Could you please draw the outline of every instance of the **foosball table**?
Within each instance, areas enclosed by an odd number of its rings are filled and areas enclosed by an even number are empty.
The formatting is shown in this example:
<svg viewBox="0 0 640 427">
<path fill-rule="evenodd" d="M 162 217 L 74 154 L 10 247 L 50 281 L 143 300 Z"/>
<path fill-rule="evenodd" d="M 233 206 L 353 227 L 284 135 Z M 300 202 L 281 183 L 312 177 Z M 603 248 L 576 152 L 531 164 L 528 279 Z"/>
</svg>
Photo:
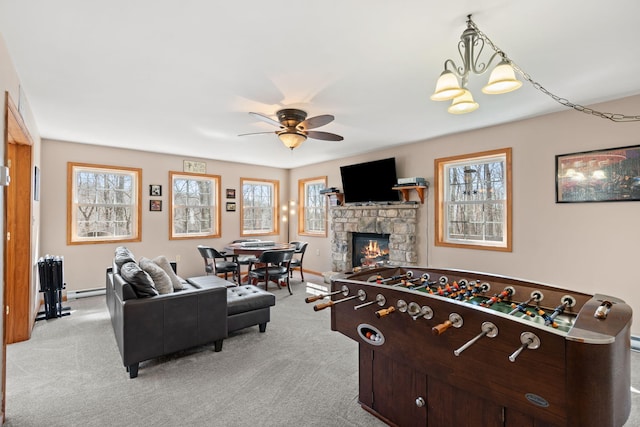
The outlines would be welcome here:
<svg viewBox="0 0 640 427">
<path fill-rule="evenodd" d="M 617 427 L 624 424 L 630 414 L 630 329 L 633 310 L 620 299 L 600 294 L 590 295 L 523 280 L 482 273 L 445 269 L 402 267 L 381 267 L 350 274 L 342 274 L 332 279 L 331 292 L 307 298 L 316 311 L 331 307 L 331 328 L 359 343 L 359 402 L 362 407 L 390 425 L 443 427 L 452 426 L 570 427 L 579 426 Z"/>
</svg>

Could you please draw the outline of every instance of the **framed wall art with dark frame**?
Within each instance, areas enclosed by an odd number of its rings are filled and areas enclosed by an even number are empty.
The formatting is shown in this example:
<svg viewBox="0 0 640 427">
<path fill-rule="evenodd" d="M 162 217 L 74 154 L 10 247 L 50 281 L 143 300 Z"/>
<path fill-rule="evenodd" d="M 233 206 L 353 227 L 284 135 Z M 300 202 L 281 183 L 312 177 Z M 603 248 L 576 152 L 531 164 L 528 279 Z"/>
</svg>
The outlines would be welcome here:
<svg viewBox="0 0 640 427">
<path fill-rule="evenodd" d="M 234 202 L 227 202 L 226 205 L 226 211 L 229 212 L 235 212 L 236 210 L 236 203 Z"/>
<path fill-rule="evenodd" d="M 236 197 L 236 190 L 234 189 L 226 189 L 226 198 L 229 199 L 235 199 Z"/>
<path fill-rule="evenodd" d="M 162 186 L 160 185 L 150 185 L 149 188 L 149 195 L 152 196 L 157 197 L 162 196 Z"/>
<path fill-rule="evenodd" d="M 162 200 L 150 200 L 149 209 L 151 211 L 162 211 Z"/>
<path fill-rule="evenodd" d="M 600 202 L 623 201 L 640 201 L 640 145 L 556 155 L 556 203 Z"/>
</svg>

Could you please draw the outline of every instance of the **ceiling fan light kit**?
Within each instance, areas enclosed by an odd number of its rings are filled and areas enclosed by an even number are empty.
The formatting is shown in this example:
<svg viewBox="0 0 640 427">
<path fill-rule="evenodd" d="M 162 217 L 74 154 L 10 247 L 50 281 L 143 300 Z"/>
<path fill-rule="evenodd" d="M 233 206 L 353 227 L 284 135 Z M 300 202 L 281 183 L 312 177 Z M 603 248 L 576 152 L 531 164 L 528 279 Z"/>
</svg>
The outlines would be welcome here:
<svg viewBox="0 0 640 427">
<path fill-rule="evenodd" d="M 329 141 L 342 141 L 343 137 L 339 135 L 327 132 L 315 131 L 309 131 L 309 129 L 314 129 L 332 122 L 335 118 L 331 115 L 323 115 L 312 117 L 307 120 L 307 113 L 301 109 L 286 108 L 276 112 L 277 121 L 260 113 L 250 112 L 249 114 L 257 118 L 280 128 L 280 130 L 274 132 L 288 149 L 292 149 L 299 147 L 308 138 Z M 258 133 L 243 134 L 239 136 L 258 134 L 273 133 L 272 132 L 256 132 Z"/>
</svg>

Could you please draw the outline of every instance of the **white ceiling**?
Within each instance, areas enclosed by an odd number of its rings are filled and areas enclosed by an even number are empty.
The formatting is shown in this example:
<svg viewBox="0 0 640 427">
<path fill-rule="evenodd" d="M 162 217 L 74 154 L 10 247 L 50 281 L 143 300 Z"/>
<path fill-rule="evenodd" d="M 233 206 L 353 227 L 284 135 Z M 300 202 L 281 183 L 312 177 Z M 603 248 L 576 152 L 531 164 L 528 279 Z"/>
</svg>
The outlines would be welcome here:
<svg viewBox="0 0 640 427">
<path fill-rule="evenodd" d="M 434 102 L 429 99 L 447 57 L 459 62 L 457 43 L 470 13 L 476 23 L 508 56 L 548 90 L 573 102 L 586 105 L 640 93 L 640 53 L 637 24 L 640 13 L 640 1 L 552 0 L 524 1 L 502 0 L 415 1 L 363 0 L 284 1 L 126 0 L 95 1 L 77 0 L 0 0 L 0 27 L 43 138 L 154 151 L 171 154 L 291 168 L 492 125 L 566 109 L 527 83 L 518 91 L 502 95 L 485 95 L 480 92 L 489 75 L 471 77 L 469 86 L 481 108 L 470 114 L 455 116 L 447 113 L 448 102 Z M 318 129 L 343 135 L 343 142 L 308 141 L 290 153 L 273 134 L 238 137 L 242 133 L 270 131 L 276 128 L 247 114 L 252 110 L 272 117 L 283 107 L 303 108 L 311 115 L 334 114 L 335 121 Z M 640 115 L 639 110 L 613 113 Z"/>
</svg>

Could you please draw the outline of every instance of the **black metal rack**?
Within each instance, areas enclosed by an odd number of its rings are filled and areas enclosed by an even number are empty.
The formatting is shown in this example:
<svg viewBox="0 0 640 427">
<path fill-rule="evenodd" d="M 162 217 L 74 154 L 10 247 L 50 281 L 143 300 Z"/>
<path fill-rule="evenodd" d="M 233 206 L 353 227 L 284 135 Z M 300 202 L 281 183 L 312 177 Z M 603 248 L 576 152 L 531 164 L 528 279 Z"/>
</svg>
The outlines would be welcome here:
<svg viewBox="0 0 640 427">
<path fill-rule="evenodd" d="M 38 266 L 40 285 L 40 290 L 44 295 L 44 304 L 45 310 L 38 313 L 37 320 L 49 319 L 69 315 L 70 307 L 62 307 L 62 291 L 66 285 L 63 280 L 63 257 L 46 255 L 38 260 Z"/>
</svg>

